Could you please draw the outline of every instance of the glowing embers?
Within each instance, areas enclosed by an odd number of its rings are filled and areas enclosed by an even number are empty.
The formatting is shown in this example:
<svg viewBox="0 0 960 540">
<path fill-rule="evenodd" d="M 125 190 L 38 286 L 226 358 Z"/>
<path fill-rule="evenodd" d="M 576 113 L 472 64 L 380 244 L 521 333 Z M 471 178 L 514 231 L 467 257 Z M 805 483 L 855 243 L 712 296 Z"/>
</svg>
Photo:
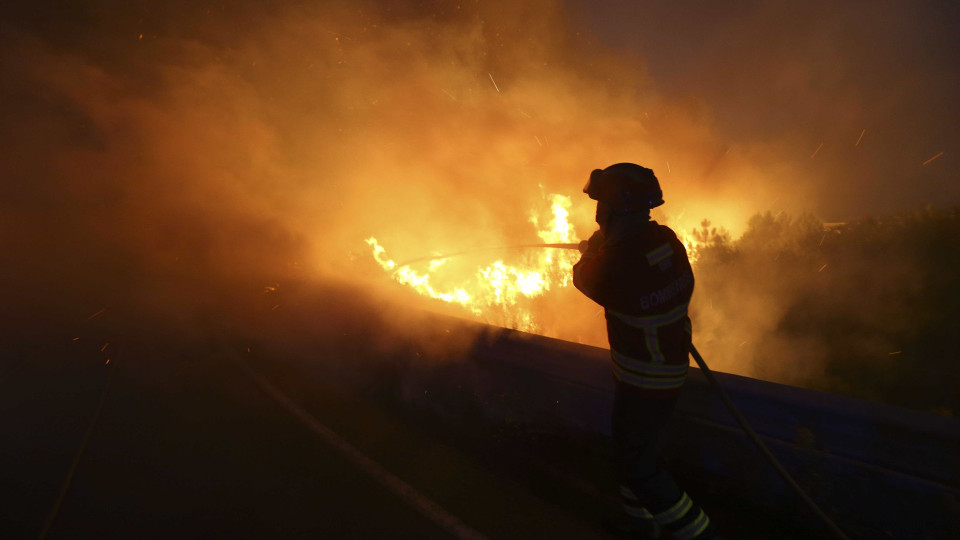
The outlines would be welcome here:
<svg viewBox="0 0 960 540">
<path fill-rule="evenodd" d="M 692 234 L 687 234 L 681 231 L 675 231 L 680 241 L 683 245 L 687 254 L 688 259 L 693 266 L 699 258 L 699 252 L 704 243 L 696 238 Z"/>
<path fill-rule="evenodd" d="M 530 249 L 512 253 L 508 264 L 503 257 L 490 264 L 465 267 L 462 260 L 457 264 L 447 264 L 448 259 L 440 259 L 418 265 L 426 268 L 415 269 L 413 263 L 401 266 L 386 256 L 386 250 L 372 237 L 365 240 L 373 249 L 373 257 L 383 269 L 390 272 L 396 281 L 411 288 L 421 295 L 461 306 L 482 321 L 532 332 L 540 330 L 534 311 L 533 299 L 552 289 L 570 286 L 572 266 L 580 257 L 576 250 Z M 545 242 L 577 242 L 568 220 L 571 199 L 560 195 L 551 195 L 552 217 L 543 229 L 539 229 L 540 219 L 534 211 L 529 221 L 537 228 L 536 234 Z"/>
</svg>

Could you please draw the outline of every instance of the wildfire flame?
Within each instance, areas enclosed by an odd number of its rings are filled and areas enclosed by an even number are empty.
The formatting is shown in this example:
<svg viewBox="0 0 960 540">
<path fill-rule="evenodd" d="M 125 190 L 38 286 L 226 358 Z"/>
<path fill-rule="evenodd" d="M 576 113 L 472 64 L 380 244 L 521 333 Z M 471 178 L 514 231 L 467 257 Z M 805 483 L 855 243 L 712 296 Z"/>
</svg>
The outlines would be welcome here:
<svg viewBox="0 0 960 540">
<path fill-rule="evenodd" d="M 688 259 L 692 266 L 696 266 L 697 261 L 699 258 L 700 250 L 702 243 L 692 237 L 692 236 L 681 231 L 675 231 L 679 240 L 683 245 L 686 251 Z"/>
<path fill-rule="evenodd" d="M 539 249 L 528 251 L 517 264 L 508 264 L 501 258 L 488 265 L 469 269 L 451 268 L 446 257 L 428 261 L 419 258 L 420 263 L 399 264 L 387 256 L 386 250 L 373 236 L 366 239 L 376 262 L 398 282 L 426 297 L 460 306 L 481 321 L 535 333 L 544 333 L 531 300 L 553 290 L 563 289 L 572 285 L 572 266 L 580 257 L 576 250 Z M 578 242 L 569 220 L 570 197 L 554 194 L 547 197 L 551 204 L 551 217 L 542 228 L 540 215 L 534 210 L 528 219 L 536 230 L 537 236 L 546 243 L 557 244 Z M 677 234 L 686 249 L 691 262 L 695 264 L 701 243 L 695 236 L 678 230 Z"/>
<path fill-rule="evenodd" d="M 434 260 L 423 270 L 414 269 L 410 264 L 402 265 L 387 257 L 385 248 L 379 244 L 375 237 L 365 240 L 372 248 L 373 257 L 382 268 L 390 272 L 395 280 L 428 297 L 461 306 L 478 318 L 487 322 L 506 322 L 508 326 L 528 332 L 537 332 L 539 328 L 526 300 L 540 296 L 552 289 L 567 287 L 572 283 L 572 265 L 580 258 L 576 250 L 536 250 L 525 254 L 520 263 L 510 265 L 500 259 L 484 267 L 477 268 L 470 276 L 445 276 L 447 259 Z M 532 213 L 529 220 L 537 230 L 537 234 L 543 241 L 553 243 L 572 243 L 577 241 L 568 219 L 571 202 L 570 197 L 554 194 L 549 196 L 552 208 L 552 217 L 543 229 L 539 229 L 540 219 L 536 211 Z M 441 281 L 456 283 L 442 288 L 434 283 Z"/>
</svg>

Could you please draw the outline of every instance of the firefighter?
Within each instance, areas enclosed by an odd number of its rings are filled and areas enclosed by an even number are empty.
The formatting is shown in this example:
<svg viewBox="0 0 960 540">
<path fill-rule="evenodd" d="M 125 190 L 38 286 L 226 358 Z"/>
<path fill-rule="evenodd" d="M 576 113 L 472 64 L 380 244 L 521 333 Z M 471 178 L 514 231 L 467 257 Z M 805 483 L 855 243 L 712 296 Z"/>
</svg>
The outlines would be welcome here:
<svg viewBox="0 0 960 540">
<path fill-rule="evenodd" d="M 580 245 L 581 259 L 573 268 L 573 285 L 604 308 L 615 380 L 615 395 L 612 417 L 615 474 L 618 480 L 624 514 L 616 522 L 617 529 L 645 538 L 659 538 L 661 528 L 667 528 L 677 540 L 717 538 L 708 517 L 658 464 L 655 446 L 674 408 L 686 376 L 692 330 L 687 311 L 695 281 L 684 246 L 671 229 L 650 219 L 650 210 L 664 203 L 659 183 L 652 170 L 632 163 L 620 163 L 593 171 L 583 192 L 597 202 L 596 221 L 600 229 Z"/>
</svg>

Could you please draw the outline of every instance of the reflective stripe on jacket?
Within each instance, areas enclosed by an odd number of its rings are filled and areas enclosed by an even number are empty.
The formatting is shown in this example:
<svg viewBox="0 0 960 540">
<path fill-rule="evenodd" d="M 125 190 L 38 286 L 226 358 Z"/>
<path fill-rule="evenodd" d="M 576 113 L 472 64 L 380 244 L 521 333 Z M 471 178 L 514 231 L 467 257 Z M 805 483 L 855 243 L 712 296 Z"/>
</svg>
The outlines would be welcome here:
<svg viewBox="0 0 960 540">
<path fill-rule="evenodd" d="M 685 381 L 691 337 L 691 329 L 687 311 L 694 284 L 693 274 L 683 245 L 670 228 L 652 221 L 614 242 L 603 243 L 597 252 L 587 252 L 574 267 L 574 284 L 582 292 L 605 308 L 614 375 L 622 382 L 659 396 L 678 391 Z"/>
</svg>

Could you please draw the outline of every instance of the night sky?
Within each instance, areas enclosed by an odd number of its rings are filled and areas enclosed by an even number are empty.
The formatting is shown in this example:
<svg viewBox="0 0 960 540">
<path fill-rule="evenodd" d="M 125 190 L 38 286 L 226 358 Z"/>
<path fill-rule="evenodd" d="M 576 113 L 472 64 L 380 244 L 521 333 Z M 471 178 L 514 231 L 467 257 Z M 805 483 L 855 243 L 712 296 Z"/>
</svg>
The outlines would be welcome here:
<svg viewBox="0 0 960 540">
<path fill-rule="evenodd" d="M 601 2 L 584 9 L 598 38 L 622 50 L 635 51 L 659 93 L 704 107 L 705 120 L 730 144 L 754 143 L 768 146 L 817 188 L 808 208 L 832 220 L 914 209 L 921 204 L 952 205 L 960 201 L 960 185 L 957 181 L 956 147 L 960 141 L 960 108 L 957 100 L 960 90 L 960 6 L 950 1 L 891 2 L 766 2 L 712 1 L 700 2 Z M 935 161 L 922 164 L 943 152 Z"/>
</svg>

